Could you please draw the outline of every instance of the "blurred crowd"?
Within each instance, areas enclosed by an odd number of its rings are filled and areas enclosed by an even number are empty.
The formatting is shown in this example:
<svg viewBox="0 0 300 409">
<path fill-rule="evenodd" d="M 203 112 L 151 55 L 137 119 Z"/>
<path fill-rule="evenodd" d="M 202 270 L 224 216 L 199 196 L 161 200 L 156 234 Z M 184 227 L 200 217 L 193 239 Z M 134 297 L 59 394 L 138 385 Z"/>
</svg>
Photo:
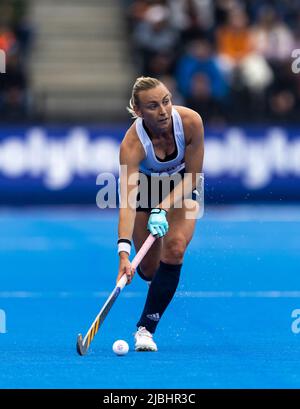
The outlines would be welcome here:
<svg viewBox="0 0 300 409">
<path fill-rule="evenodd" d="M 129 34 L 132 60 L 135 65 L 138 75 L 148 75 L 160 78 L 171 89 L 174 104 L 184 104 L 199 112 L 207 124 L 248 123 L 300 124 L 300 75 L 292 71 L 292 51 L 300 48 L 300 0 L 122 0 Z M 33 31 L 28 18 L 28 0 L 0 0 L 0 49 L 6 53 L 6 75 L 0 74 L 0 122 L 23 121 L 31 118 L 31 100 L 27 66 L 29 53 L 32 42 Z"/>
<path fill-rule="evenodd" d="M 5 74 L 0 74 L 0 122 L 16 122 L 28 119 L 30 111 L 30 96 L 27 71 L 27 57 L 31 42 L 32 34 L 32 29 L 27 19 L 27 2 L 24 0 L 0 0 L 0 49 L 4 51 L 6 56 L 6 70 Z"/>
<path fill-rule="evenodd" d="M 157 77 L 166 83 L 173 95 L 173 104 L 185 104 L 201 114 L 206 124 L 223 125 L 230 123 L 257 123 L 290 124 L 300 122 L 300 75 L 292 71 L 292 51 L 300 48 L 300 8 L 299 0 L 169 0 L 124 0 L 133 60 L 139 74 Z"/>
</svg>

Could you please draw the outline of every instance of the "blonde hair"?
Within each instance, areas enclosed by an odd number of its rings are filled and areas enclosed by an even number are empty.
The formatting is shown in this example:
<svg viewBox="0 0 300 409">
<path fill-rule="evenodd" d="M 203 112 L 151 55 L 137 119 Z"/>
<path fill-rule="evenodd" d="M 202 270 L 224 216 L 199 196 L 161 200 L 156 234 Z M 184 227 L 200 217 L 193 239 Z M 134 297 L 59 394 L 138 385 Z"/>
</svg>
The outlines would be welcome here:
<svg viewBox="0 0 300 409">
<path fill-rule="evenodd" d="M 138 96 L 139 92 L 151 89 L 156 87 L 162 84 L 158 79 L 150 77 L 144 77 L 142 76 L 137 78 L 132 89 L 132 95 L 129 101 L 129 106 L 125 109 L 131 114 L 132 118 L 136 118 L 138 117 L 134 109 L 136 107 L 139 105 L 139 101 Z"/>
</svg>

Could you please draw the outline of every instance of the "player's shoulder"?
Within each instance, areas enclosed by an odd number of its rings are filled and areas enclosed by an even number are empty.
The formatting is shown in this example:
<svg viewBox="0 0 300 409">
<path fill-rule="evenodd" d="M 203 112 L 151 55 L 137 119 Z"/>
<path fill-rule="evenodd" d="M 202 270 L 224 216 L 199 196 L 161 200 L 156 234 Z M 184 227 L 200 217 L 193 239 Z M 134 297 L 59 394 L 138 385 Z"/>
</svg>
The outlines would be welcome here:
<svg viewBox="0 0 300 409">
<path fill-rule="evenodd" d="M 193 135 L 203 136 L 204 132 L 204 128 L 202 119 L 199 113 L 189 108 L 182 106 L 174 106 L 174 107 L 179 114 L 181 118 L 186 138 L 190 138 Z"/>
<path fill-rule="evenodd" d="M 122 141 L 120 147 L 120 151 L 122 155 L 126 155 L 126 157 L 138 157 L 138 158 L 143 156 L 144 152 L 143 147 L 137 133 L 135 121 L 134 121 L 132 125 L 128 128 Z"/>
<path fill-rule="evenodd" d="M 176 106 L 178 105 L 174 106 L 174 107 L 179 114 L 183 123 L 183 125 L 189 126 L 190 125 L 192 126 L 203 125 L 203 122 L 200 114 L 194 110 L 190 108 L 188 108 L 184 106 Z"/>
</svg>

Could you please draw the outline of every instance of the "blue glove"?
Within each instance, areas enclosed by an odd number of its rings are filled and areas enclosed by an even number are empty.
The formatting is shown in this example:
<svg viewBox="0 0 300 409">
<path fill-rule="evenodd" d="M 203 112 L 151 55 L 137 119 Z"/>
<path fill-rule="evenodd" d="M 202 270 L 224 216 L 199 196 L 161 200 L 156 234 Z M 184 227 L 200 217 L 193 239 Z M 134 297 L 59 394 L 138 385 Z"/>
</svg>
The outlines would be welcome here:
<svg viewBox="0 0 300 409">
<path fill-rule="evenodd" d="M 169 228 L 168 222 L 166 218 L 166 216 L 167 212 L 163 209 L 155 208 L 151 210 L 150 216 L 148 222 L 147 228 L 153 236 L 163 237 L 167 232 Z"/>
</svg>

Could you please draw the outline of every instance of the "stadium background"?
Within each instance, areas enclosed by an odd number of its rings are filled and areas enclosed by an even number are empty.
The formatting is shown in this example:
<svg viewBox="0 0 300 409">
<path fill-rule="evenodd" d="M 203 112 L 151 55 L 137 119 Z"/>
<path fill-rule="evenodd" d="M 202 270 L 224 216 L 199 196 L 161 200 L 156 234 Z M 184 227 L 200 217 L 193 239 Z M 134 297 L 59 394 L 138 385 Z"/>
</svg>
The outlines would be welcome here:
<svg viewBox="0 0 300 409">
<path fill-rule="evenodd" d="M 1 75 L 0 106 L 0 162 L 1 204 L 10 204 L 39 202 L 50 203 L 95 203 L 95 177 L 102 171 L 118 172 L 118 145 L 131 121 L 126 109 L 134 79 L 140 75 L 149 75 L 161 78 L 171 88 L 174 104 L 185 104 L 201 113 L 205 125 L 206 137 L 206 152 L 204 169 L 207 183 L 206 200 L 212 202 L 261 200 L 274 201 L 299 200 L 300 194 L 298 190 L 300 158 L 299 130 L 300 76 L 291 69 L 297 58 L 292 58 L 292 52 L 300 47 L 298 1 L 279 2 L 261 1 L 113 1 L 59 2 L 14 0 L 1 2 L 0 48 L 7 54 L 6 73 Z"/>
<path fill-rule="evenodd" d="M 292 301 L 284 307 L 285 343 L 296 342 L 296 335 L 290 332 L 291 310 L 300 307 L 297 274 L 299 263 L 299 242 L 298 238 L 300 187 L 300 76 L 296 50 L 300 49 L 300 10 L 298 1 L 196 0 L 0 0 L 0 48 L 6 53 L 6 70 L 0 76 L 0 195 L 1 232 L 0 249 L 2 262 L 0 308 L 7 313 L 7 334 L 0 337 L 17 355 L 24 350 L 13 347 L 23 339 L 17 317 L 24 298 L 38 297 L 60 303 L 64 292 L 82 297 L 71 299 L 78 307 L 65 306 L 72 317 L 72 331 L 86 327 L 106 295 L 90 297 L 91 291 L 111 291 L 116 270 L 115 243 L 117 228 L 117 212 L 97 208 L 96 199 L 100 186 L 96 184 L 97 174 L 110 171 L 117 177 L 119 144 L 131 121 L 126 109 L 135 78 L 140 75 L 151 75 L 162 79 L 172 92 L 174 104 L 186 104 L 200 113 L 205 124 L 205 196 L 204 235 L 197 232 L 193 253 L 199 263 L 199 251 L 204 251 L 204 278 L 192 279 L 193 290 L 217 291 L 276 290 L 280 301 L 281 290 L 293 292 Z M 299 375 L 290 362 L 288 379 L 249 376 L 242 380 L 237 369 L 234 378 L 201 379 L 201 385 L 192 376 L 186 381 L 175 383 L 166 378 L 159 386 L 207 387 L 264 386 L 299 386 Z M 70 379 L 62 370 L 60 376 L 41 380 L 34 368 L 31 382 L 20 374 L 13 378 L 19 361 L 12 368 L 7 354 L 2 373 L 12 375 L 1 379 L 3 387 L 80 387 L 75 375 Z M 102 379 L 97 383 L 94 373 L 82 383 L 83 387 L 118 387 L 120 383 Z M 266 338 L 283 335 L 273 322 Z M 249 222 L 249 230 L 242 224 L 239 229 L 229 223 L 233 220 Z M 97 282 L 102 259 L 108 268 Z M 247 248 L 252 262 L 239 258 Z M 248 265 L 249 277 L 244 281 L 240 275 Z M 146 387 L 139 377 L 132 386 Z M 35 317 L 34 300 L 27 311 Z M 65 322 L 66 318 L 60 310 L 58 322 Z M 86 311 L 78 310 L 83 298 Z M 231 264 L 232 281 L 222 273 L 229 274 Z M 154 376 L 149 386 L 158 386 Z M 83 273 L 87 282 L 83 284 L 79 278 Z M 280 316 L 279 303 L 273 309 Z M 85 266 L 77 252 L 88 261 Z M 25 325 L 36 325 L 28 318 Z M 271 226 L 262 222 L 280 222 Z M 51 312 L 44 313 L 52 321 Z"/>
</svg>

